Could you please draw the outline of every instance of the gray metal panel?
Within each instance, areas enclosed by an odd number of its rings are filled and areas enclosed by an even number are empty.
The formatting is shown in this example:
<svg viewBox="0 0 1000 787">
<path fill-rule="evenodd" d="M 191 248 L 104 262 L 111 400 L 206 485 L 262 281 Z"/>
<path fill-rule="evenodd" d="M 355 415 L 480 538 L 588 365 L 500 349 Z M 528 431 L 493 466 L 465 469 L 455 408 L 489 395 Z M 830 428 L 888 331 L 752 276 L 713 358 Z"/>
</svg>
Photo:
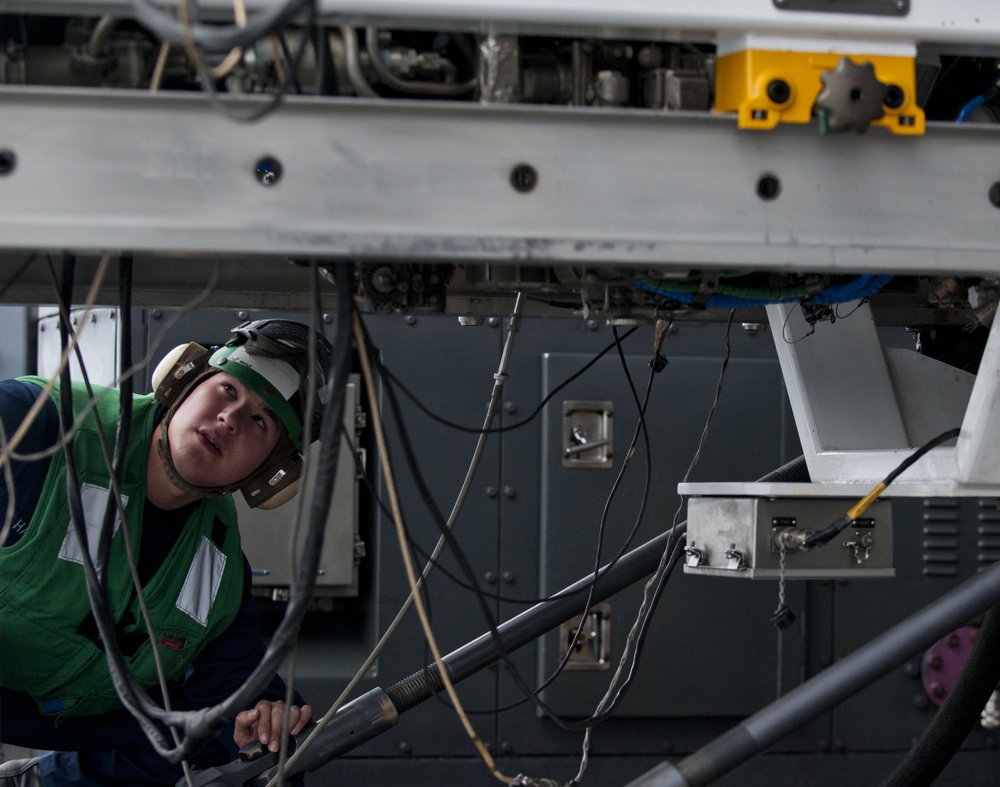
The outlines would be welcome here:
<svg viewBox="0 0 1000 787">
<path fill-rule="evenodd" d="M 638 682 L 623 702 L 619 714 L 628 717 L 736 716 L 752 712 L 774 698 L 777 683 L 778 637 L 769 619 L 777 603 L 777 587 L 770 583 L 749 587 L 714 579 L 685 577 L 678 570 L 670 583 L 649 638 Z M 697 475 L 756 477 L 783 462 L 781 428 L 784 404 L 780 375 L 775 361 L 734 358 L 730 363 L 725 391 Z M 542 591 L 553 592 L 580 574 L 580 566 L 591 567 L 600 512 L 614 480 L 614 472 L 563 469 L 559 449 L 561 411 L 556 400 L 548 406 L 543 440 Z M 653 439 L 655 477 L 644 535 L 667 528 L 678 500 L 674 490 L 696 446 L 718 380 L 720 358 L 674 358 L 657 383 L 646 419 Z M 616 456 L 624 456 L 636 412 L 617 359 L 607 358 L 559 396 L 615 400 L 618 417 Z M 607 673 L 569 673 L 546 691 L 546 698 L 558 711 L 575 715 L 591 713 L 607 682 Z M 630 525 L 641 495 L 641 449 L 619 492 L 606 541 L 605 559 L 613 555 Z M 612 597 L 614 656 L 617 660 L 638 605 L 638 587 Z M 544 360 L 544 377 L 547 388 L 569 376 L 587 358 L 577 355 L 551 353 Z M 640 344 L 629 365 L 640 390 L 648 372 Z M 554 668 L 553 638 L 547 637 L 541 647 L 542 673 Z M 732 450 L 732 437 L 739 434 L 739 450 Z"/>
<path fill-rule="evenodd" d="M 364 318 L 387 367 L 408 386 L 433 413 L 478 430 L 482 424 L 500 354 L 500 324 L 463 328 L 454 317 L 404 317 L 400 315 L 372 315 Z M 448 516 L 469 464 L 478 435 L 454 431 L 426 417 L 401 391 L 397 391 L 407 430 L 423 476 L 443 516 Z M 499 488 L 498 443 L 493 436 L 454 531 L 483 590 L 494 590 L 488 576 L 495 577 L 498 563 Z M 430 699 L 408 713 L 397 728 L 366 745 L 358 754 L 411 758 L 467 755 L 475 751 L 446 699 Z M 482 613 L 472 593 L 458 586 L 439 569 L 429 579 L 429 604 L 432 626 L 443 654 L 481 634 L 485 629 Z M 410 535 L 428 552 L 440 535 L 409 472 L 384 389 L 380 398 L 400 500 Z M 385 629 L 409 593 L 394 529 L 384 513 L 375 513 L 379 632 Z M 415 613 L 410 613 L 378 663 L 378 685 L 386 686 L 423 668 L 432 659 Z M 468 710 L 490 710 L 490 714 L 473 716 L 474 725 L 484 741 L 495 740 L 496 672 L 488 669 L 458 684 L 458 695 Z M 448 549 L 439 562 L 450 574 L 466 580 Z M 419 571 L 423 558 L 414 556 Z"/>
<path fill-rule="evenodd" d="M 740 132 L 730 118 L 716 115 L 421 102 L 288 98 L 280 111 L 253 125 L 235 124 L 214 112 L 200 96 L 5 88 L 0 93 L 4 146 L 18 156 L 14 172 L 0 180 L 0 235 L 6 248 L 128 249 L 262 254 L 345 255 L 394 259 L 518 260 L 712 266 L 724 264 L 783 270 L 994 271 L 1000 217 L 987 195 L 997 176 L 981 165 L 993 155 L 1000 128 L 935 126 L 923 137 L 900 138 L 885 134 L 819 136 L 814 128 L 786 125 L 767 133 Z M 530 194 L 517 193 L 508 182 L 512 166 L 527 162 L 539 172 L 538 186 Z M 273 186 L 261 186 L 253 172 L 262 155 L 279 158 L 285 174 Z M 781 197 L 764 202 L 754 190 L 765 172 L 781 179 Z M 203 275 L 196 263 L 175 265 L 175 279 Z M 73 145 L 65 144 L 65 128 L 74 128 Z M 448 188 L 437 188 L 445 171 Z"/>
<path fill-rule="evenodd" d="M 298 499 L 274 510 L 250 509 L 240 493 L 233 496 L 237 507 L 244 553 L 251 564 L 254 586 L 264 588 L 281 598 L 287 598 L 287 591 L 294 582 L 296 559 L 305 536 L 304 520 L 308 515 L 308 505 L 298 509 Z M 334 484 L 334 497 L 327 516 L 322 552 L 318 565 L 315 586 L 317 594 L 356 595 L 358 591 L 358 565 L 360 557 L 356 559 L 355 546 L 359 538 L 358 513 L 358 475 L 351 447 L 341 441 Z M 356 408 L 359 404 L 359 380 L 356 374 L 348 385 L 343 421 L 344 428 L 353 438 L 355 431 Z M 314 443 L 307 454 L 311 463 L 319 460 L 320 443 Z M 309 500 L 316 484 L 307 482 L 302 490 L 303 500 Z"/>
</svg>

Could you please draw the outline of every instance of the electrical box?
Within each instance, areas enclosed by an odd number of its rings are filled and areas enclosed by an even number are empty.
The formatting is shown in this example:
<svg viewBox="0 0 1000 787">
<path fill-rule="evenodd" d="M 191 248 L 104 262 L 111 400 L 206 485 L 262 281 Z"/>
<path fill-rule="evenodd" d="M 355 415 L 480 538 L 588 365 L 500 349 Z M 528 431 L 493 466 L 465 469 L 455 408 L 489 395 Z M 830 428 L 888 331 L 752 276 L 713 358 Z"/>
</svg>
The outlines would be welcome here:
<svg viewBox="0 0 1000 787">
<path fill-rule="evenodd" d="M 831 579 L 894 577 L 891 504 L 889 500 L 877 500 L 864 514 L 825 545 L 806 550 L 788 547 L 782 550 L 782 532 L 793 530 L 820 531 L 842 517 L 854 501 L 848 498 L 697 497 L 688 500 L 688 528 L 684 573 L 750 579 Z"/>
<path fill-rule="evenodd" d="M 113 387 L 118 385 L 119 363 L 118 353 L 120 316 L 117 309 L 95 308 L 88 313 L 82 309 L 70 310 L 70 321 L 79 335 L 78 346 L 84 360 L 89 381 L 93 384 Z M 62 352 L 58 307 L 41 305 L 38 310 L 37 333 L 37 364 L 38 376 L 49 378 L 59 375 Z M 78 381 L 84 378 L 75 352 L 71 352 L 68 359 L 72 379 Z"/>
<path fill-rule="evenodd" d="M 313 591 L 313 604 L 322 609 L 335 597 L 356 596 L 358 592 L 358 566 L 366 551 L 359 535 L 358 502 L 359 475 L 353 454 L 365 419 L 360 407 L 359 378 L 353 374 L 347 385 L 342 432 L 337 432 L 340 449 L 334 482 L 334 494 L 327 515 L 323 546 Z M 298 563 L 293 554 L 293 546 L 300 550 L 306 531 L 306 519 L 297 527 L 296 516 L 300 502 L 311 500 L 312 488 L 308 478 L 303 492 L 281 507 L 270 511 L 249 508 L 240 493 L 233 496 L 237 506 L 243 549 L 252 569 L 254 594 L 277 601 L 286 601 L 295 576 L 293 566 Z M 307 462 L 314 464 L 318 460 L 320 443 L 313 443 L 307 455 Z M 342 434 L 350 435 L 354 443 L 350 446 L 341 438 Z M 307 506 L 301 516 L 308 516 Z"/>
</svg>

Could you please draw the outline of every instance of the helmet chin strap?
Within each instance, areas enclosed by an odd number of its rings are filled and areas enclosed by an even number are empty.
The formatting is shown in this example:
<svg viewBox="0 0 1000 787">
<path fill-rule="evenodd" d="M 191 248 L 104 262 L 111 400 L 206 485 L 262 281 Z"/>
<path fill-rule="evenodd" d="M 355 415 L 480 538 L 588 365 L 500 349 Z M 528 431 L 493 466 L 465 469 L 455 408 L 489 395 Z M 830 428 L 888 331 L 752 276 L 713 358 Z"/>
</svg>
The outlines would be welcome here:
<svg viewBox="0 0 1000 787">
<path fill-rule="evenodd" d="M 201 498 L 216 498 L 221 497 L 239 488 L 241 483 L 234 485 L 230 488 L 214 487 L 199 487 L 191 484 L 182 478 L 172 460 L 168 437 L 168 428 L 175 408 L 171 407 L 161 424 L 160 437 L 157 443 L 158 454 L 167 477 L 174 486 L 183 492 Z"/>
</svg>

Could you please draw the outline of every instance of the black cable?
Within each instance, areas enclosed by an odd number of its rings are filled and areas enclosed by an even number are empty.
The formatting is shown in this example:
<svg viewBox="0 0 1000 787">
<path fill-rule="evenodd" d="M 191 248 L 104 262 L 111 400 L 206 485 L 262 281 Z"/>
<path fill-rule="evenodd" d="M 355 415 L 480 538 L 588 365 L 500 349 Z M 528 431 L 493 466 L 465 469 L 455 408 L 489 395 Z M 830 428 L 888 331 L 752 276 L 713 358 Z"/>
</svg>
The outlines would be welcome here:
<svg viewBox="0 0 1000 787">
<path fill-rule="evenodd" d="M 491 636 L 513 680 L 524 693 L 532 695 L 532 691 L 517 669 L 504 646 L 498 631 L 496 622 L 483 593 L 479 590 L 474 571 L 436 504 L 422 475 L 400 411 L 399 403 L 392 384 L 388 377 L 383 377 L 384 388 L 399 431 L 399 439 L 418 490 L 446 542 L 470 584 L 477 588 L 476 596 Z M 549 714 L 557 725 L 566 729 L 570 729 L 566 722 L 553 711 L 540 697 L 535 697 L 536 703 Z M 362 330 L 365 331 L 369 354 L 373 364 L 377 363 L 377 351 L 368 334 L 366 326 L 361 321 Z"/>
<path fill-rule="evenodd" d="M 867 496 L 854 505 L 845 515 L 827 527 L 806 538 L 803 542 L 803 548 L 812 548 L 824 545 L 845 529 L 863 513 L 899 475 L 934 448 L 943 443 L 959 436 L 961 428 L 953 428 L 933 438 L 914 451 L 869 492 Z"/>
<path fill-rule="evenodd" d="M 64 447 L 68 504 L 70 511 L 70 522 L 81 549 L 86 586 L 97 628 L 103 642 L 113 684 L 123 705 L 136 719 L 150 740 L 164 748 L 166 743 L 161 733 L 142 711 L 141 689 L 126 666 L 114 635 L 114 629 L 108 611 L 108 600 L 103 591 L 103 584 L 90 557 L 81 493 L 72 445 L 67 443 Z M 65 349 L 69 343 L 68 311 L 72 298 L 76 259 L 68 254 L 63 261 L 61 282 L 59 288 L 61 345 Z M 70 366 L 67 362 L 61 371 L 59 412 L 61 427 L 65 434 L 73 425 L 73 399 Z"/>
<path fill-rule="evenodd" d="M 132 255 L 123 255 L 119 260 L 119 312 L 120 348 L 119 352 L 120 368 L 126 370 L 132 367 L 132 334 L 131 330 L 133 263 Z M 129 374 L 120 380 L 119 414 L 116 429 L 116 440 L 113 464 L 109 469 L 115 478 L 121 478 L 126 450 L 131 428 L 133 386 L 133 376 Z M 112 523 L 118 508 L 113 485 L 108 494 L 97 553 L 99 565 L 107 566 L 110 555 L 110 549 L 113 533 Z M 107 577 L 110 572 L 105 572 L 103 588 L 107 594 Z M 97 431 L 103 435 L 103 428 Z M 93 417 L 98 418 L 96 410 Z"/>
<path fill-rule="evenodd" d="M 315 10 L 317 0 L 289 0 L 276 7 L 261 11 L 249 17 L 245 27 L 195 24 L 189 30 L 171 15 L 158 9 L 150 0 L 130 0 L 137 20 L 162 40 L 178 46 L 185 46 L 190 36 L 198 47 L 204 51 L 217 54 L 224 54 L 235 48 L 246 48 L 258 40 L 283 28 L 309 3 Z"/>
<path fill-rule="evenodd" d="M 485 594 L 480 590 L 471 565 L 440 512 L 420 471 L 412 444 L 409 439 L 392 383 L 388 377 L 383 377 L 385 391 L 399 431 L 399 437 L 416 485 L 436 524 L 470 584 L 477 588 L 476 596 L 489 629 L 489 634 L 502 658 L 510 676 L 523 693 L 534 698 L 535 703 L 546 712 L 555 724 L 566 731 L 583 731 L 590 725 L 589 720 L 570 722 L 559 715 L 539 696 L 533 691 L 521 675 L 504 646 L 493 615 L 487 603 Z M 378 354 L 368 335 L 366 327 L 361 323 L 368 339 L 368 349 L 373 365 L 378 365 Z"/>
<path fill-rule="evenodd" d="M 654 378 L 664 367 L 656 363 L 656 357 L 650 364 L 651 370 L 644 396 L 641 401 L 631 376 L 618 333 L 615 328 L 616 345 L 625 375 L 638 410 L 638 420 L 624 460 L 605 503 L 599 526 L 593 578 L 589 586 L 581 615 L 581 625 L 576 628 L 563 656 L 550 676 L 535 688 L 534 692 L 504 706 L 489 710 L 467 711 L 481 715 L 506 712 L 518 707 L 547 688 L 562 674 L 575 649 L 583 630 L 583 622 L 591 610 L 597 581 L 602 574 L 601 565 L 604 537 L 611 504 L 619 489 L 640 434 L 644 437 L 646 453 L 646 471 L 644 487 L 639 511 L 628 536 L 616 555 L 604 568 L 604 572 L 610 571 L 625 554 L 640 528 L 649 496 L 652 461 L 645 416 Z M 556 594 L 543 601 L 556 598 Z M 495 597 L 491 594 L 487 594 L 490 599 Z"/>
<path fill-rule="evenodd" d="M 273 677 L 290 650 L 310 602 L 324 534 L 325 522 L 331 498 L 339 453 L 335 430 L 342 421 L 346 392 L 346 381 L 351 369 L 350 335 L 353 301 L 351 287 L 339 286 L 337 334 L 331 373 L 327 369 L 325 390 L 330 405 L 325 408 L 320 433 L 321 446 L 315 491 L 311 501 L 302 564 L 294 582 L 286 614 L 273 636 L 261 661 L 242 686 L 221 703 L 210 708 L 194 711 L 168 712 L 157 706 L 146 694 L 124 663 L 107 610 L 108 604 L 92 561 L 85 547 L 83 559 L 88 592 L 98 630 L 105 644 L 112 680 L 123 706 L 135 717 L 158 754 L 173 762 L 186 758 L 250 702 Z M 67 449 L 67 482 L 70 487 L 71 521 L 81 543 L 86 545 L 86 535 L 79 492 L 71 450 Z M 183 727 L 186 737 L 181 745 L 171 748 L 152 719 L 170 726 Z M 65 404 L 65 396 L 71 396 L 68 365 L 63 372 L 64 381 L 60 393 L 64 400 L 62 416 L 64 431 L 72 424 L 72 400 Z M 72 292 L 72 258 L 68 258 L 63 283 L 64 301 L 68 301 Z M 337 263 L 337 281 L 346 282 L 353 278 L 351 263 Z M 314 282 L 319 278 L 314 265 Z"/>
<path fill-rule="evenodd" d="M 38 253 L 32 253 L 24 260 L 18 268 L 0 287 L 0 300 L 4 297 L 9 290 L 23 274 L 27 269 L 38 257 Z"/>
<path fill-rule="evenodd" d="M 308 29 L 317 29 L 317 8 L 314 0 L 308 0 L 311 2 L 309 19 L 294 58 L 289 64 L 285 78 L 279 86 L 278 90 L 270 95 L 270 100 L 261 107 L 244 116 L 236 113 L 221 100 L 218 90 L 211 76 L 202 68 L 198 62 L 194 63 L 199 81 L 212 106 L 221 114 L 233 121 L 248 123 L 259 121 L 277 109 L 297 75 L 306 48 L 310 40 Z"/>
<path fill-rule="evenodd" d="M 292 85 L 295 89 L 296 93 L 300 95 L 304 93 L 302 86 L 294 69 L 293 64 L 296 58 L 293 58 L 286 39 L 284 32 L 277 35 L 282 55 L 291 73 Z"/>
<path fill-rule="evenodd" d="M 1000 607 L 994 606 L 987 612 L 968 659 L 947 697 L 906 757 L 882 783 L 881 787 L 923 787 L 931 785 L 940 774 L 980 719 L 982 710 L 1000 681 Z"/>
<path fill-rule="evenodd" d="M 621 338 L 609 344 L 575 373 L 568 378 L 547 394 L 527 418 L 506 426 L 483 429 L 479 427 L 468 427 L 449 420 L 434 413 L 390 370 L 382 366 L 378 358 L 372 359 L 377 365 L 380 373 L 393 382 L 417 407 L 423 413 L 436 422 L 458 431 L 474 434 L 500 434 L 523 427 L 535 419 L 554 396 L 589 370 L 605 355 L 616 347 L 619 341 L 629 338 L 639 327 L 632 327 Z"/>
</svg>

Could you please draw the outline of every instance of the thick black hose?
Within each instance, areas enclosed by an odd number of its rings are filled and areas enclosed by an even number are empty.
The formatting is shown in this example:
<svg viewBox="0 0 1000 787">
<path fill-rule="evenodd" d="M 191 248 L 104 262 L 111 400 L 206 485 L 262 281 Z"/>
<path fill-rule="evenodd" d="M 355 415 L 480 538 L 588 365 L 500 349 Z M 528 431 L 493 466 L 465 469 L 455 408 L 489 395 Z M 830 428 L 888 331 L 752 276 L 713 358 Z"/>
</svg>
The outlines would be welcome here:
<svg viewBox="0 0 1000 787">
<path fill-rule="evenodd" d="M 601 601 L 655 571 L 665 547 L 686 531 L 687 523 L 682 521 L 674 532 L 668 531 L 626 554 L 614 563 L 601 568 L 597 579 L 591 574 L 502 624 L 498 627 L 499 643 L 487 633 L 445 656 L 443 661 L 453 682 L 458 682 L 501 658 L 504 650 L 509 653 L 564 622 L 578 610 L 580 602 L 592 594 L 592 601 Z M 430 664 L 424 669 L 392 685 L 385 690 L 400 714 L 420 703 L 441 690 L 443 684 L 435 664 Z M 804 458 L 800 456 L 762 477 L 760 482 L 771 481 L 797 482 L 809 480 Z"/>
<path fill-rule="evenodd" d="M 811 479 L 804 456 L 800 456 L 775 469 L 759 480 L 765 482 L 808 483 Z"/>
<path fill-rule="evenodd" d="M 919 787 L 932 784 L 956 752 L 980 718 L 982 710 L 1000 681 L 1000 606 L 994 606 L 987 613 L 968 660 L 947 698 L 905 758 L 883 782 L 881 787 Z"/>
<path fill-rule="evenodd" d="M 677 764 L 665 762 L 630 783 L 626 787 L 705 787 L 821 714 L 841 703 L 966 621 L 997 605 L 1000 600 L 1000 564 L 994 564 L 852 653 L 791 691 Z"/>
</svg>

